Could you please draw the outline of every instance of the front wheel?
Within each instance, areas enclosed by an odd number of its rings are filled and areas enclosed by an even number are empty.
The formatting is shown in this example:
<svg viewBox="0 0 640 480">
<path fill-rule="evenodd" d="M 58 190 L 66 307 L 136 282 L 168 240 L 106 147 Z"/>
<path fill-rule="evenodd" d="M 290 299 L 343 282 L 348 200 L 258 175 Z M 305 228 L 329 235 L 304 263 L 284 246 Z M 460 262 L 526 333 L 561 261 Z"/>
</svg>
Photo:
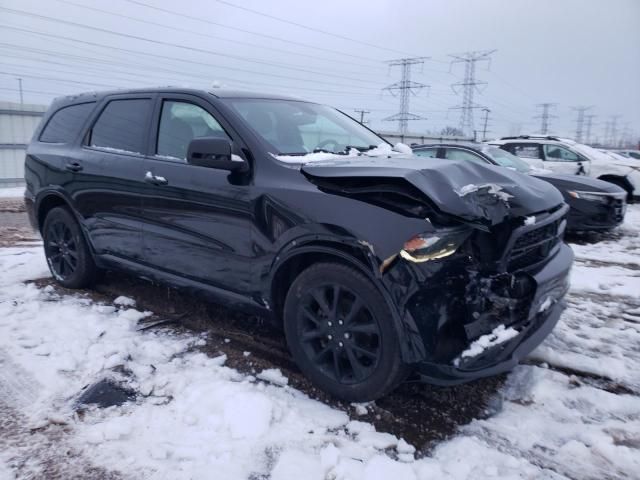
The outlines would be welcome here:
<svg viewBox="0 0 640 480">
<path fill-rule="evenodd" d="M 78 223 L 69 210 L 63 207 L 55 207 L 47 215 L 42 230 L 45 255 L 51 272 L 59 284 L 68 288 L 82 288 L 95 282 L 99 275 L 99 270 L 94 261 L 90 250 L 81 231 Z"/>
<path fill-rule="evenodd" d="M 284 323 L 287 342 L 292 355 L 302 372 L 319 388 L 343 400 L 357 402 L 374 400 L 390 392 L 406 377 L 407 369 L 401 358 L 398 335 L 394 326 L 391 313 L 380 293 L 368 278 L 353 268 L 336 263 L 320 263 L 310 267 L 299 275 L 293 283 L 287 295 L 284 308 Z"/>
</svg>

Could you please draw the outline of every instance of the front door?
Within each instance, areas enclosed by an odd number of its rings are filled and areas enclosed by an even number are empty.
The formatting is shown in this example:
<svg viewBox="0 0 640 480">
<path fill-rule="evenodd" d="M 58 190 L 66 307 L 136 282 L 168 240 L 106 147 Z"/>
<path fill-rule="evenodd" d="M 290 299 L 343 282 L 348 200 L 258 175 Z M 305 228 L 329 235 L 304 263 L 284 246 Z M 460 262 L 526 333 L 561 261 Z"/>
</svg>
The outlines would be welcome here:
<svg viewBox="0 0 640 480">
<path fill-rule="evenodd" d="M 144 261 L 149 265 L 159 270 L 244 295 L 250 291 L 252 258 L 251 227 L 252 218 L 249 185 L 238 183 L 228 171 L 190 165 L 186 161 L 189 142 L 195 137 L 214 137 L 227 138 L 237 143 L 239 139 L 217 119 L 213 107 L 198 97 L 186 95 L 159 96 L 155 111 L 153 132 L 157 132 L 150 140 L 150 153 L 145 162 L 145 170 L 149 183 L 143 199 L 145 221 L 143 227 Z"/>
<path fill-rule="evenodd" d="M 589 171 L 588 167 L 589 161 L 583 158 L 575 152 L 563 146 L 555 144 L 543 144 L 544 156 L 544 163 L 546 168 L 557 173 L 566 174 L 579 174 L 586 175 Z"/>
</svg>

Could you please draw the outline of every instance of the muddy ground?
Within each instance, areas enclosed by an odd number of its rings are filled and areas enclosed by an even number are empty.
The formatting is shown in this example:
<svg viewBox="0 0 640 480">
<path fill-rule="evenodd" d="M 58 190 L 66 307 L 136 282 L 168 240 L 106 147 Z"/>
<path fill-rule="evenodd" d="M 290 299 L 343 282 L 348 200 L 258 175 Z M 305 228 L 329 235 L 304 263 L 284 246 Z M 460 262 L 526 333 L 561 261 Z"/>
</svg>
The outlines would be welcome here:
<svg viewBox="0 0 640 480">
<path fill-rule="evenodd" d="M 474 419 L 489 416 L 495 408 L 496 393 L 505 380 L 505 376 L 493 377 L 454 387 L 442 388 L 414 383 L 403 384 L 397 391 L 374 404 L 367 405 L 367 414 L 359 415 L 362 409 L 336 400 L 315 389 L 301 374 L 290 358 L 280 329 L 258 317 L 238 313 L 212 303 L 201 297 L 191 295 L 122 274 L 109 272 L 94 289 L 79 292 L 67 290 L 57 286 L 49 277 L 35 281 L 40 286 L 53 285 L 59 293 L 86 295 L 99 302 L 111 303 L 115 297 L 125 294 L 135 299 L 138 309 L 151 310 L 155 314 L 144 321 L 144 328 L 199 332 L 206 332 L 206 344 L 200 348 L 209 355 L 217 356 L 224 352 L 228 358 L 227 365 L 242 372 L 257 373 L 264 369 L 279 368 L 292 386 L 317 399 L 349 413 L 352 418 L 373 423 L 378 430 L 394 434 L 419 448 L 418 454 L 424 454 L 444 439 L 453 435 L 458 427 Z M 0 199 L 0 246 L 32 244 L 39 241 L 38 235 L 31 230 L 23 209 L 16 199 Z M 609 391 L 627 393 L 619 386 L 607 379 L 563 369 L 565 373 L 575 375 L 578 380 Z M 600 240 L 599 236 L 579 236 L 571 241 L 590 242 Z M 571 295 L 568 301 L 579 302 L 581 298 Z"/>
</svg>

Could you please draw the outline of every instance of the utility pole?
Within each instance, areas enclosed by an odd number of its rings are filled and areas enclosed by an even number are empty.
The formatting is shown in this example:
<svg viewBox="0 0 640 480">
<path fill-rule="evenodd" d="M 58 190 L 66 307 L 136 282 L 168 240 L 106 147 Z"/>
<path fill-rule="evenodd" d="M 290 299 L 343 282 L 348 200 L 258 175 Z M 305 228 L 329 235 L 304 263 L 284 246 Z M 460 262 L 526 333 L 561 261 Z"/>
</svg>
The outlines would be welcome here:
<svg viewBox="0 0 640 480">
<path fill-rule="evenodd" d="M 579 143 L 583 143 L 583 132 L 585 117 L 585 113 L 594 106 L 575 106 L 577 107 L 572 107 L 572 111 L 573 110 L 577 111 L 576 128 L 575 140 Z"/>
<path fill-rule="evenodd" d="M 481 110 L 486 113 L 485 114 L 483 132 L 482 140 L 485 141 L 487 140 L 487 129 L 488 119 L 490 111 L 490 109 L 485 107 Z"/>
<path fill-rule="evenodd" d="M 558 104 L 554 103 L 550 103 L 549 102 L 545 103 L 535 105 L 542 108 L 542 113 L 534 118 L 541 118 L 541 124 L 540 133 L 543 135 L 547 135 L 549 131 L 549 120 L 552 118 L 557 118 L 557 116 L 550 114 L 550 110 Z"/>
<path fill-rule="evenodd" d="M 20 103 L 21 107 L 22 107 L 24 103 L 23 100 L 23 93 L 22 82 L 22 78 L 17 78 L 18 83 L 19 87 L 19 93 Z"/>
<path fill-rule="evenodd" d="M 597 116 L 593 114 L 588 114 L 590 115 L 585 115 L 586 126 L 585 129 L 586 130 L 585 137 L 585 143 L 590 145 L 591 141 L 591 136 L 593 124 L 593 119 Z"/>
<path fill-rule="evenodd" d="M 461 130 L 468 135 L 474 130 L 474 121 L 473 110 L 482 107 L 474 102 L 474 92 L 480 93 L 479 85 L 486 86 L 488 82 L 476 80 L 476 63 L 486 61 L 490 66 L 490 60 L 489 56 L 497 50 L 487 50 L 485 51 L 472 51 L 457 55 L 448 55 L 453 58 L 450 68 L 457 63 L 464 63 L 465 69 L 463 81 L 452 84 L 450 88 L 458 95 L 461 88 L 462 92 L 462 103 L 452 109 L 461 109 L 460 123 L 459 125 Z"/>
<path fill-rule="evenodd" d="M 364 116 L 369 113 L 371 113 L 370 111 L 362 109 L 354 109 L 355 112 L 360 114 L 360 123 L 364 125 L 364 124 L 368 123 L 368 122 L 364 120 Z"/>
<path fill-rule="evenodd" d="M 400 108 L 398 113 L 383 119 L 385 121 L 398 121 L 398 130 L 401 135 L 406 135 L 408 128 L 408 121 L 423 119 L 421 116 L 410 113 L 409 108 L 409 103 L 410 95 L 416 95 L 415 92 L 429 86 L 421 83 L 413 82 L 410 79 L 412 66 L 418 64 L 422 65 L 427 57 L 414 57 L 412 58 L 404 58 L 388 61 L 389 66 L 400 66 L 402 70 L 400 81 L 385 87 L 393 96 L 399 95 L 400 99 Z"/>
</svg>

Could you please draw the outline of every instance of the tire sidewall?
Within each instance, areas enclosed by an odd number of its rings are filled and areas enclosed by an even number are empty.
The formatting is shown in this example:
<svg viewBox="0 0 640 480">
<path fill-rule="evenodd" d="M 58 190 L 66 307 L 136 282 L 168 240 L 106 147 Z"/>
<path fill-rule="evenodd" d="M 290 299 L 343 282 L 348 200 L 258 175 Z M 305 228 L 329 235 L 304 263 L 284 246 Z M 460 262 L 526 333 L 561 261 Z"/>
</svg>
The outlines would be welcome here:
<svg viewBox="0 0 640 480">
<path fill-rule="evenodd" d="M 92 278 L 94 267 L 93 259 L 77 221 L 69 210 L 63 207 L 56 207 L 50 211 L 47 215 L 42 229 L 43 241 L 45 245 L 45 254 L 48 266 L 52 274 L 58 283 L 67 288 L 78 288 L 86 285 Z M 63 223 L 69 228 L 74 242 L 77 246 L 78 258 L 76 268 L 72 274 L 65 278 L 58 276 L 52 266 L 48 256 L 46 246 L 48 239 L 49 226 L 54 222 L 59 222 Z"/>
<path fill-rule="evenodd" d="M 322 263 L 311 267 L 301 273 L 293 283 L 287 295 L 283 313 L 286 340 L 291 353 L 302 372 L 319 388 L 339 398 L 349 401 L 369 401 L 383 396 L 396 386 L 404 376 L 404 365 L 401 358 L 398 336 L 392 315 L 382 295 L 373 283 L 364 275 L 352 268 L 339 264 Z M 363 381 L 355 384 L 342 384 L 329 377 L 310 360 L 298 339 L 298 309 L 307 292 L 320 285 L 336 283 L 360 295 L 380 329 L 380 357 L 374 373 Z"/>
</svg>

